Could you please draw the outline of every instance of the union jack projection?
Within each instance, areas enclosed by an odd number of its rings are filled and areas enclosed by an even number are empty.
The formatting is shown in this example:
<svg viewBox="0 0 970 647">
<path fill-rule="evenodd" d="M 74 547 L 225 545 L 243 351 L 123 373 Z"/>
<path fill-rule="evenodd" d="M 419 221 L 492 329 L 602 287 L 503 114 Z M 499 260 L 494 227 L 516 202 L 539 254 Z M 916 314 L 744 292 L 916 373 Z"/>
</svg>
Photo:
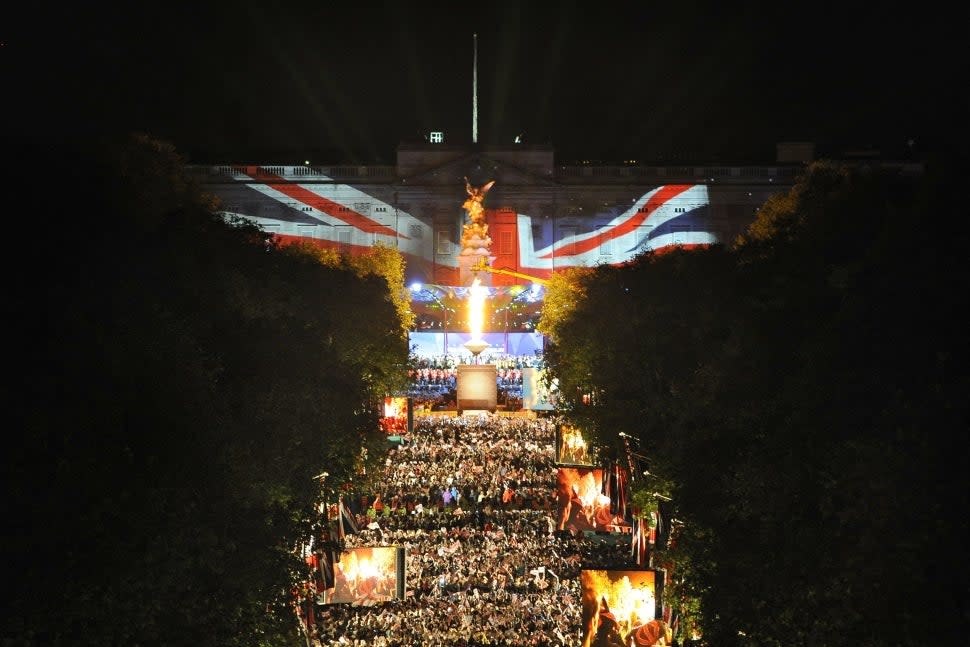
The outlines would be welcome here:
<svg viewBox="0 0 970 647">
<path fill-rule="evenodd" d="M 372 183 L 356 187 L 319 173 L 308 179 L 296 173 L 302 167 L 247 167 L 232 167 L 221 182 L 206 187 L 222 199 L 224 214 L 251 220 L 286 243 L 301 240 L 324 247 L 338 247 L 353 255 L 380 243 L 400 250 L 407 263 L 407 280 L 444 285 L 459 285 L 460 252 L 457 239 L 464 216 L 460 187 L 456 189 L 453 203 L 416 215 L 418 210 L 399 198 L 400 185 Z M 675 246 L 691 247 L 721 242 L 726 234 L 711 226 L 709 187 L 702 184 L 669 184 L 652 187 L 615 186 L 605 201 L 597 202 L 596 213 L 584 213 L 579 217 L 552 217 L 522 212 L 511 196 L 498 209 L 485 209 L 491 240 L 492 265 L 547 279 L 555 271 L 571 267 L 624 263 L 646 250 L 662 250 Z M 515 283 L 514 278 L 494 277 L 497 285 Z M 442 227 L 442 211 L 452 225 Z"/>
</svg>

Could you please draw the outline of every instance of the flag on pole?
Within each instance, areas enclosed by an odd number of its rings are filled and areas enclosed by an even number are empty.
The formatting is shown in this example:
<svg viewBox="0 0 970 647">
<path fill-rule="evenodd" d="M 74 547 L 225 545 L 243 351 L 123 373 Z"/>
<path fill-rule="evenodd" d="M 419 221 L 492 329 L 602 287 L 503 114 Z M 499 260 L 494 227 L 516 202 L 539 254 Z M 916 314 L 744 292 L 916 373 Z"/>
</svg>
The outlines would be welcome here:
<svg viewBox="0 0 970 647">
<path fill-rule="evenodd" d="M 312 544 L 311 564 L 318 594 L 322 594 L 326 597 L 327 592 L 335 587 L 335 576 L 334 563 L 340 558 L 333 553 L 335 547 L 332 538 L 335 534 L 331 526 L 329 530 L 322 530 Z"/>
<path fill-rule="evenodd" d="M 624 469 L 617 462 L 609 461 L 602 466 L 601 493 L 610 499 L 610 513 L 615 516 L 619 516 L 625 519 L 629 519 L 628 477 Z"/>
<path fill-rule="evenodd" d="M 657 548 L 662 550 L 666 548 L 670 536 L 671 528 L 671 522 L 673 514 L 673 506 L 671 501 L 662 499 L 658 501 L 656 537 L 655 543 Z"/>
<path fill-rule="evenodd" d="M 647 524 L 645 519 L 641 517 L 635 517 L 633 520 L 633 529 L 631 545 L 631 559 L 635 561 L 638 566 L 643 566 L 647 564 L 648 556 L 648 531 L 646 527 Z"/>
<path fill-rule="evenodd" d="M 631 540 L 631 549 L 630 556 L 631 560 L 635 560 L 637 556 L 640 529 L 638 519 L 634 518 L 632 522 L 632 528 L 633 530 Z"/>
<path fill-rule="evenodd" d="M 335 588 L 334 558 L 332 549 L 324 549 L 318 552 L 318 562 L 320 583 L 317 590 L 326 591 Z"/>
<path fill-rule="evenodd" d="M 347 508 L 344 504 L 342 497 L 338 503 L 338 530 L 340 538 L 343 539 L 349 534 L 355 534 L 360 532 L 353 514 Z"/>
</svg>

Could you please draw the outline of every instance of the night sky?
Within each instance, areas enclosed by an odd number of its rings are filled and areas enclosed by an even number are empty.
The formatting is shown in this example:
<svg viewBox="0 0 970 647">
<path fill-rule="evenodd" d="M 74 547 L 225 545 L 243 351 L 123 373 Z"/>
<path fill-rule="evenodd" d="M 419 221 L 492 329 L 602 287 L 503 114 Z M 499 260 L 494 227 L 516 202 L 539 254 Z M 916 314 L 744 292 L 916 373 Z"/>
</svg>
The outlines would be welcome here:
<svg viewBox="0 0 970 647">
<path fill-rule="evenodd" d="M 400 1 L 383 3 L 267 2 L 80 4 L 58 8 L 25 5 L 1 24 L 4 136 L 58 136 L 142 131 L 173 143 L 191 162 L 392 163 L 400 141 L 419 141 L 429 130 L 443 131 L 449 144 L 472 141 L 473 33 L 478 32 L 479 143 L 552 143 L 560 161 L 644 159 L 772 160 L 778 141 L 814 141 L 821 152 L 879 148 L 885 156 L 930 149 L 952 135 L 952 125 L 967 114 L 964 21 L 924 2 L 893 14 L 879 5 L 757 3 L 571 2 L 433 3 Z"/>
</svg>

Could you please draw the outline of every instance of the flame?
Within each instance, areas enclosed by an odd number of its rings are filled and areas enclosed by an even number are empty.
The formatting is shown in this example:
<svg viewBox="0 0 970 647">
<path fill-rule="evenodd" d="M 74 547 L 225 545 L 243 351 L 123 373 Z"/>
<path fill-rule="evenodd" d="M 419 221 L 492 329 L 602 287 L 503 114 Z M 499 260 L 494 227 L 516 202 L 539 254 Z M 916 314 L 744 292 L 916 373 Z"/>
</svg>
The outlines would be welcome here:
<svg viewBox="0 0 970 647">
<path fill-rule="evenodd" d="M 484 316 L 484 304 L 487 290 L 482 286 L 479 278 L 475 278 L 470 288 L 469 295 L 469 326 L 473 341 L 481 339 Z"/>
<path fill-rule="evenodd" d="M 382 573 L 377 567 L 377 566 L 367 559 L 361 559 L 358 564 L 358 578 L 380 577 Z"/>
<path fill-rule="evenodd" d="M 576 490 L 579 497 L 582 500 L 584 508 L 592 509 L 594 505 L 602 495 L 593 471 L 589 471 L 578 477 L 577 481 L 573 486 Z M 609 502 L 608 496 L 606 499 Z"/>
<path fill-rule="evenodd" d="M 583 570 L 581 574 L 581 584 L 590 600 L 598 600 L 605 598 L 610 610 L 620 623 L 620 631 L 624 635 L 637 625 L 654 617 L 656 607 L 654 571 L 623 571 Z"/>
<path fill-rule="evenodd" d="M 343 554 L 342 559 L 335 565 L 342 576 L 351 592 L 346 598 L 340 597 L 338 601 L 356 604 L 367 598 L 374 598 L 375 594 L 381 599 L 390 599 L 389 592 L 394 590 L 397 575 L 396 570 L 396 549 L 392 547 L 363 547 L 353 549 Z"/>
<path fill-rule="evenodd" d="M 569 426 L 564 426 L 562 430 L 562 450 L 564 462 L 581 462 L 585 463 L 589 461 L 587 444 L 579 429 Z"/>
<path fill-rule="evenodd" d="M 385 397 L 384 404 L 384 417 L 392 418 L 406 415 L 407 405 L 407 399 L 404 397 L 398 397 L 391 396 Z"/>
</svg>

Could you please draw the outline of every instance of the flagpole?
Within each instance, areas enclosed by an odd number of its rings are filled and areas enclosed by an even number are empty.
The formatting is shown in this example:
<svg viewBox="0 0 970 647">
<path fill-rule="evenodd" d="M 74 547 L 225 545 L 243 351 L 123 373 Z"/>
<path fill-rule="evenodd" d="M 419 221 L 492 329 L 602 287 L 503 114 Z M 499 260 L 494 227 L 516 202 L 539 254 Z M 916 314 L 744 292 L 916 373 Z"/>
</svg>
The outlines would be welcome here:
<svg viewBox="0 0 970 647">
<path fill-rule="evenodd" d="M 636 471 L 634 468 L 633 457 L 633 453 L 630 445 L 629 438 L 626 434 L 622 434 L 623 439 L 630 473 L 630 480 L 632 481 L 636 480 Z"/>
<path fill-rule="evenodd" d="M 472 143 L 477 145 L 478 137 L 478 105 L 477 82 L 477 33 L 473 33 L 473 97 L 472 132 Z"/>
<path fill-rule="evenodd" d="M 341 540 L 345 539 L 346 533 L 344 526 L 344 516 L 342 496 L 338 494 L 338 522 L 339 536 Z"/>
</svg>

